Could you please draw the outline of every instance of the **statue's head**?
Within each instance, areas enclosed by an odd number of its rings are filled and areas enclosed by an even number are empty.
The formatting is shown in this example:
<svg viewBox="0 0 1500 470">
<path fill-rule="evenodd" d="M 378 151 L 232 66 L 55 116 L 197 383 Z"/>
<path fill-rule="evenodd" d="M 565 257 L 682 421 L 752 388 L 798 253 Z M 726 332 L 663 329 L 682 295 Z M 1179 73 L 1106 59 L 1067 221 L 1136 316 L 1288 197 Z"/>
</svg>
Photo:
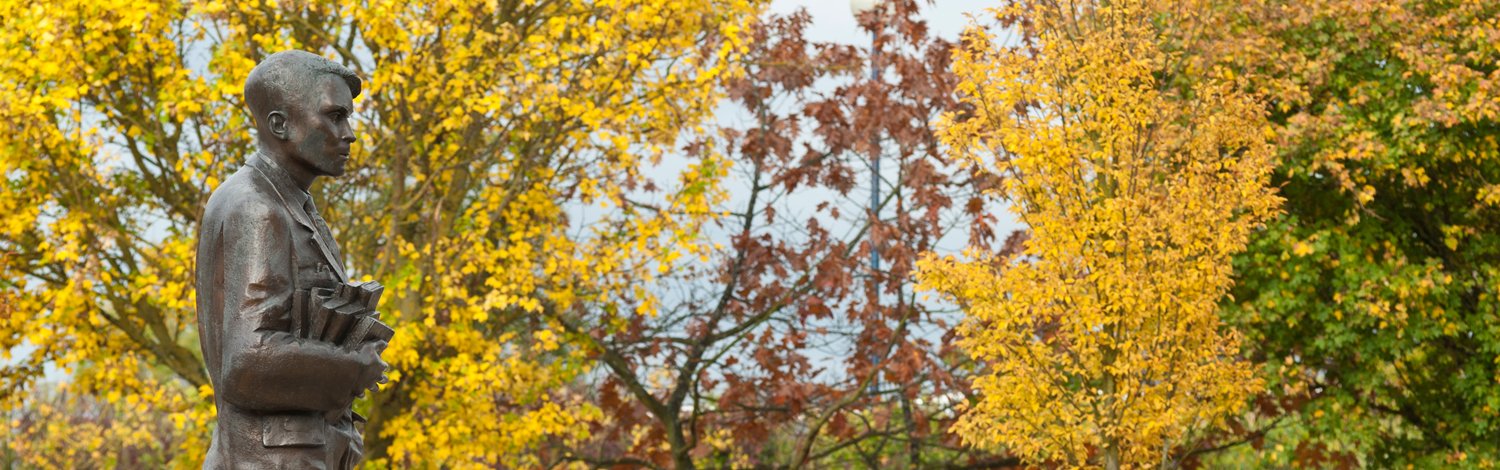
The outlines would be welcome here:
<svg viewBox="0 0 1500 470">
<path fill-rule="evenodd" d="M 311 177 L 322 176 L 339 176 L 344 174 L 354 136 L 349 119 L 353 108 L 352 99 L 361 93 L 361 80 L 348 68 L 318 55 L 303 51 L 291 50 L 272 54 L 259 63 L 250 73 L 244 85 L 244 96 L 256 124 L 259 144 L 263 152 L 281 157 L 282 163 L 297 166 L 288 170 Z"/>
</svg>

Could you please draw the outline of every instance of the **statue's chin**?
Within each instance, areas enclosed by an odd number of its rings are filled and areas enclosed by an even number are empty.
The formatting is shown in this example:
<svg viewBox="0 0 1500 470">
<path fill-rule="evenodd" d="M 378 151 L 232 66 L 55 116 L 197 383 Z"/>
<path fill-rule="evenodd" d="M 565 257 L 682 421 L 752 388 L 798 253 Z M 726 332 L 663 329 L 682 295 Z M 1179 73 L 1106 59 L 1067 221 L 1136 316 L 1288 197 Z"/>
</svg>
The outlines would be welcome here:
<svg viewBox="0 0 1500 470">
<path fill-rule="evenodd" d="M 328 164 L 323 166 L 323 169 L 326 175 L 333 177 L 338 177 L 342 176 L 346 173 L 346 169 L 349 159 L 345 157 L 335 157 L 337 158 Z"/>
</svg>

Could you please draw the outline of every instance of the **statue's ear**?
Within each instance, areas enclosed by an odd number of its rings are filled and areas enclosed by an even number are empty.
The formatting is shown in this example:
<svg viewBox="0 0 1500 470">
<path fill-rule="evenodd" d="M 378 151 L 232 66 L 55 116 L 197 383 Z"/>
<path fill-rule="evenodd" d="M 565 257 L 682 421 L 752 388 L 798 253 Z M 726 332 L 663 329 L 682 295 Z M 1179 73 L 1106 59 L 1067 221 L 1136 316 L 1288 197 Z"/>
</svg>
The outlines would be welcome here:
<svg viewBox="0 0 1500 470">
<path fill-rule="evenodd" d="M 286 140 L 290 138 L 287 127 L 287 115 L 283 112 L 278 110 L 268 113 L 267 118 L 268 130 L 279 139 Z"/>
</svg>

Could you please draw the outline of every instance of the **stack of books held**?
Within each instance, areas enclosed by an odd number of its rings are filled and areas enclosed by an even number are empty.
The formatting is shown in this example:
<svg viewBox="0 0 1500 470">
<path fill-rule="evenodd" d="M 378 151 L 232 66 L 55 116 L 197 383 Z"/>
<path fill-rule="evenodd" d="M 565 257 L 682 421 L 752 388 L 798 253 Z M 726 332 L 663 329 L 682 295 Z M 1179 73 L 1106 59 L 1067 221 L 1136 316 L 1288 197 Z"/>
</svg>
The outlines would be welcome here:
<svg viewBox="0 0 1500 470">
<path fill-rule="evenodd" d="M 292 333 L 298 337 L 325 341 L 350 350 L 356 349 L 366 342 L 382 341 L 389 342 L 394 334 L 393 329 L 379 320 L 379 313 L 375 310 L 384 288 L 380 283 L 372 282 L 341 284 L 334 288 L 316 288 L 294 298 Z"/>
</svg>

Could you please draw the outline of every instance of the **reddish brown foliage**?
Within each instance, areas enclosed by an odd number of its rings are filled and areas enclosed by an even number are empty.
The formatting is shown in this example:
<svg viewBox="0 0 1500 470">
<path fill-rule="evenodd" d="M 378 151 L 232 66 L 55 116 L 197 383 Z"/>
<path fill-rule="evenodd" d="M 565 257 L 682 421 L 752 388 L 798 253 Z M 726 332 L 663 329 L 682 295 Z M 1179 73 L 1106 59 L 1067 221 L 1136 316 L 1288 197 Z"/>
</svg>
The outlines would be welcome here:
<svg viewBox="0 0 1500 470">
<path fill-rule="evenodd" d="M 864 18 L 873 32 L 882 81 L 869 80 L 871 54 L 865 48 L 808 42 L 803 35 L 811 20 L 806 13 L 770 18 L 758 26 L 745 77 L 731 86 L 730 99 L 746 114 L 745 125 L 715 128 L 687 147 L 688 153 L 723 152 L 735 161 L 728 213 L 707 236 L 726 241 L 706 270 L 672 273 L 659 317 L 633 319 L 623 331 L 599 336 L 601 361 L 608 365 L 595 398 L 610 419 L 567 458 L 594 463 L 686 467 L 734 462 L 764 466 L 800 466 L 851 462 L 932 465 L 990 462 L 959 447 L 946 430 L 967 387 L 965 356 L 953 350 L 947 332 L 957 313 L 938 310 L 912 292 L 909 276 L 917 256 L 940 246 L 950 251 L 967 243 L 986 250 L 995 239 L 995 221 L 981 191 L 997 182 L 964 171 L 945 157 L 930 126 L 935 116 L 954 109 L 954 78 L 948 71 L 952 43 L 933 38 L 917 15 L 916 1 L 891 1 L 883 14 Z M 878 150 L 882 160 L 881 218 L 869 217 L 870 156 Z M 868 259 L 872 248 L 880 253 L 881 267 L 872 272 Z M 1015 238 L 1004 245 L 1010 250 L 1020 246 Z"/>
</svg>

